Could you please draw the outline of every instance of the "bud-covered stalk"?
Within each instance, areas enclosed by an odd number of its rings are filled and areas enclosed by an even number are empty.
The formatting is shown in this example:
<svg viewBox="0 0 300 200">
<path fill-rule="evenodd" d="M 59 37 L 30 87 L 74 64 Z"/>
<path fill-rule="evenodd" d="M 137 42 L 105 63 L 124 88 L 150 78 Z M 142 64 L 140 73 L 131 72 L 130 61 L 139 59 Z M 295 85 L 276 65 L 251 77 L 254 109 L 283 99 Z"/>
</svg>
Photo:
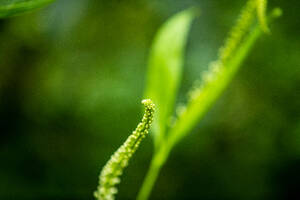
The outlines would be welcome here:
<svg viewBox="0 0 300 200">
<path fill-rule="evenodd" d="M 99 179 L 99 185 L 97 189 L 94 194 L 97 200 L 113 200 L 114 196 L 117 192 L 116 184 L 120 183 L 120 178 L 119 178 L 122 174 L 124 169 L 127 165 L 132 155 L 134 154 L 143 138 L 147 135 L 151 124 L 153 119 L 154 107 L 155 107 L 151 100 L 147 99 L 142 101 L 142 103 L 145 107 L 145 112 L 141 122 L 139 123 L 137 127 L 133 132 L 127 139 L 123 145 L 112 155 L 110 159 L 107 163 L 103 168 L 100 174 Z"/>
</svg>

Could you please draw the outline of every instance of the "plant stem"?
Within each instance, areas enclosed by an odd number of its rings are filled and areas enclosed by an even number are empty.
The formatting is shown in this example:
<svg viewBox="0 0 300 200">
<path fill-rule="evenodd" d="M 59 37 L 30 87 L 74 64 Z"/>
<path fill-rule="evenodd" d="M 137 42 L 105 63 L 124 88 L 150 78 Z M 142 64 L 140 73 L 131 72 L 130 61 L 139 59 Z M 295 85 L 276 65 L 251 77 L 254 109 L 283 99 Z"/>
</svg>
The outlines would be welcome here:
<svg viewBox="0 0 300 200">
<path fill-rule="evenodd" d="M 176 128 L 171 129 L 177 133 L 171 132 L 170 136 L 165 142 L 155 153 L 150 165 L 150 167 L 147 173 L 144 181 L 140 191 L 138 195 L 137 200 L 147 200 L 149 197 L 154 184 L 161 169 L 169 155 L 170 151 L 174 145 L 176 145 L 179 140 L 184 136 L 181 134 L 182 128 Z M 258 37 L 261 33 L 260 29 L 257 25 L 254 30 L 250 33 L 243 45 L 242 44 L 235 58 L 230 60 L 229 65 L 231 65 L 231 70 L 227 71 L 227 72 L 221 80 L 222 83 L 221 86 L 217 87 L 212 91 L 214 94 L 212 99 L 208 102 L 207 108 L 213 103 L 226 87 L 232 79 L 240 65 L 244 59 Z M 193 127 L 197 120 L 193 120 L 194 123 L 189 126 Z M 203 112 L 208 111 L 205 108 Z M 186 123 L 189 124 L 191 123 Z"/>
<path fill-rule="evenodd" d="M 162 146 L 157 152 L 156 151 L 151 161 L 149 170 L 148 171 L 145 178 L 141 188 L 138 194 L 137 199 L 138 200 L 147 200 L 149 197 L 154 185 L 157 178 L 162 167 L 166 161 L 166 160 L 168 157 L 170 150 L 167 145 L 166 146 Z"/>
<path fill-rule="evenodd" d="M 148 199 L 149 196 L 160 171 L 162 164 L 160 165 L 156 165 L 152 159 L 150 167 L 147 173 L 140 191 L 138 195 L 137 200 L 144 200 Z"/>
</svg>

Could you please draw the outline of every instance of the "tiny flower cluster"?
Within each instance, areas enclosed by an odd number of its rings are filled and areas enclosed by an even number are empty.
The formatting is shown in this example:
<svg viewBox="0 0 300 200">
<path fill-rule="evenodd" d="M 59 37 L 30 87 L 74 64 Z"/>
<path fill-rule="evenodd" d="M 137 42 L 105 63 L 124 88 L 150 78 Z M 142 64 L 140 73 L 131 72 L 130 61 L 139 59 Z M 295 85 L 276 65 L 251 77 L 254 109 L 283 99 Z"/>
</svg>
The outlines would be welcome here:
<svg viewBox="0 0 300 200">
<path fill-rule="evenodd" d="M 218 79 L 220 74 L 224 74 L 224 70 L 226 70 L 226 67 L 231 67 L 226 65 L 230 59 L 235 53 L 237 49 L 243 38 L 249 30 L 249 27 L 253 24 L 255 17 L 255 10 L 257 5 L 255 0 L 248 0 L 248 1 L 243 10 L 235 25 L 230 32 L 228 37 L 225 41 L 224 46 L 220 48 L 218 56 L 218 60 L 214 61 L 210 63 L 207 71 L 203 72 L 201 79 L 201 81 L 196 81 L 193 88 L 189 93 L 189 100 L 192 101 L 198 98 L 201 94 L 203 90 L 208 84 L 213 82 Z"/>
<path fill-rule="evenodd" d="M 98 200 L 113 200 L 115 195 L 117 192 L 116 184 L 120 183 L 120 178 L 119 178 L 122 174 L 125 167 L 127 166 L 130 159 L 137 149 L 139 145 L 142 140 L 148 133 L 151 124 L 153 120 L 153 115 L 155 107 L 151 100 L 147 99 L 142 101 L 142 103 L 145 107 L 145 113 L 141 121 L 133 132 L 127 139 L 123 145 L 112 155 L 110 159 L 107 163 L 103 168 L 100 174 L 99 179 L 99 185 L 97 189 L 94 194 L 95 198 Z"/>
</svg>

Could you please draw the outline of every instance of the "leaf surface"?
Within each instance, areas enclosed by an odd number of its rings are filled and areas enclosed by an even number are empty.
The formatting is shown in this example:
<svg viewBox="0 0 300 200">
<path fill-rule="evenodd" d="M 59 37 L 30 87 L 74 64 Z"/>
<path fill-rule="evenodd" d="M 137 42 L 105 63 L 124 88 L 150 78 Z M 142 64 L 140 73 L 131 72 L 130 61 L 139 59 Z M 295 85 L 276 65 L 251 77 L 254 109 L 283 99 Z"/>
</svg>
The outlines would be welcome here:
<svg viewBox="0 0 300 200">
<path fill-rule="evenodd" d="M 21 14 L 25 12 L 27 12 L 36 8 L 37 8 L 41 7 L 50 3 L 55 0 L 0 0 L 0 18 L 3 18 Z"/>
</svg>

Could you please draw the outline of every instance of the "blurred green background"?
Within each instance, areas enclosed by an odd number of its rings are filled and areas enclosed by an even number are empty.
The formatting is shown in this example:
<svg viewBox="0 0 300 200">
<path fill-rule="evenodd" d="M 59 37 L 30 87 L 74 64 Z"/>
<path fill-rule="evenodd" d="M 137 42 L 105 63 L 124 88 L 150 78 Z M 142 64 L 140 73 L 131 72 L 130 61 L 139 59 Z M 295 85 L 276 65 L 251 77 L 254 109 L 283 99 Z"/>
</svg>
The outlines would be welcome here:
<svg viewBox="0 0 300 200">
<path fill-rule="evenodd" d="M 58 0 L 49 6 L 21 16 L 0 20 L 0 195 L 0 199 L 93 199 L 92 193 L 96 188 L 100 169 L 136 126 L 141 117 L 141 107 L 149 49 L 155 33 L 159 27 L 167 18 L 180 11 L 191 6 L 199 6 L 202 15 L 195 20 L 189 37 L 182 84 L 180 91 L 179 102 L 184 102 L 188 90 L 211 60 L 215 59 L 219 48 L 238 15 L 246 0 L 109 0 Z M 278 5 L 283 9 L 284 15 L 271 26 L 272 34 L 261 37 L 234 80 L 206 116 L 188 137 L 177 146 L 163 169 L 150 199 L 203 199 L 208 200 L 299 199 L 300 163 L 300 1 L 269 0 L 269 9 Z M 119 188 L 118 199 L 134 199 L 137 193 L 149 164 L 152 152 L 152 142 L 150 136 L 143 143 L 126 170 Z"/>
</svg>

